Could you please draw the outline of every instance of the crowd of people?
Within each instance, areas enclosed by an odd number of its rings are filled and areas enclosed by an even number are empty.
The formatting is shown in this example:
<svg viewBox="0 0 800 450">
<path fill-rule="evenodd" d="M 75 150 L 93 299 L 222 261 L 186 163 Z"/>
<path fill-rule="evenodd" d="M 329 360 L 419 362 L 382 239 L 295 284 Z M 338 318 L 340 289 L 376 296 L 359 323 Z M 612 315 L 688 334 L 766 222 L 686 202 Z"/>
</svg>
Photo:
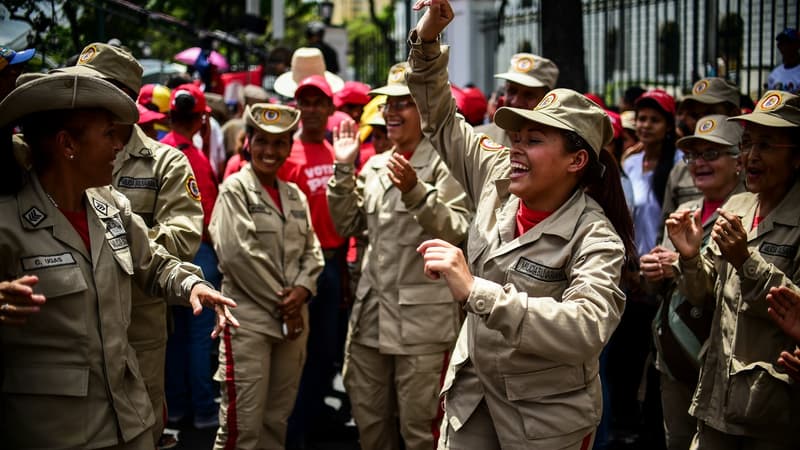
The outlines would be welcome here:
<svg viewBox="0 0 800 450">
<path fill-rule="evenodd" d="M 0 171 L 0 432 L 4 448 L 166 449 L 178 444 L 164 427 L 186 420 L 199 429 L 216 429 L 215 449 L 313 449 L 312 436 L 332 419 L 325 401 L 337 373 L 341 375 L 361 449 L 629 449 L 796 449 L 795 425 L 800 424 L 800 225 L 800 97 L 786 90 L 769 90 L 754 104 L 723 78 L 702 78 L 680 99 L 661 89 L 630 88 L 618 106 L 607 107 L 599 96 L 558 87 L 559 68 L 553 61 L 527 52 L 513 55 L 508 70 L 495 76 L 505 84 L 488 102 L 476 88 L 451 86 L 448 74 L 449 48 L 439 40 L 454 16 L 448 0 L 420 0 L 413 8 L 425 11 L 409 35 L 410 58 L 389 68 L 385 86 L 341 80 L 318 41 L 294 51 L 289 69 L 274 80 L 273 91 L 247 84 L 234 105 L 203 89 L 203 81 L 177 75 L 165 85 L 142 84 L 142 65 L 119 43 L 86 45 L 73 65 L 42 73 L 23 73 L 33 51 L 0 50 Z M 787 63 L 800 59 L 797 32 L 777 35 Z"/>
</svg>

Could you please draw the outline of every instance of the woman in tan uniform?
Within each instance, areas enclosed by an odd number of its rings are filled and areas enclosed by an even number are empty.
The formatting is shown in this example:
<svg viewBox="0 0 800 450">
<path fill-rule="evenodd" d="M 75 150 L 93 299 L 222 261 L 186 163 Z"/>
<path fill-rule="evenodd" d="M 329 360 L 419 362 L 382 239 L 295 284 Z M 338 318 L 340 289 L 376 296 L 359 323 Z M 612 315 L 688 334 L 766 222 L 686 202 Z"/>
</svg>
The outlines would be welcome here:
<svg viewBox="0 0 800 450">
<path fill-rule="evenodd" d="M 437 37 L 454 15 L 449 3 L 441 1 L 417 2 L 417 7 L 433 3 L 410 36 L 412 47 L 408 82 L 422 116 L 423 130 L 477 206 L 467 245 L 467 260 L 461 250 L 440 240 L 426 241 L 418 250 L 424 254 L 426 274 L 445 279 L 455 300 L 468 312 L 452 357 L 444 386 L 445 416 L 439 448 L 522 449 L 589 449 L 602 411 L 598 356 L 620 319 L 625 297 L 619 286 L 626 255 L 633 255 L 632 225 L 626 208 L 617 167 L 610 154 L 602 149 L 612 139 L 612 127 L 607 115 L 596 105 L 577 92 L 565 89 L 551 90 L 533 110 L 500 108 L 495 115 L 496 124 L 511 132 L 513 146 L 509 150 L 478 134 L 455 113 L 455 104 L 447 85 L 448 48 L 441 49 Z"/>
<path fill-rule="evenodd" d="M 703 235 L 699 212 L 683 210 L 671 214 L 666 223 L 669 236 L 680 255 L 679 263 L 689 302 L 700 307 L 711 302 L 715 308 L 710 335 L 689 413 L 699 420 L 691 449 L 797 449 L 796 429 L 800 419 L 800 388 L 776 361 L 776 355 L 795 350 L 795 342 L 769 319 L 766 297 L 771 287 L 788 286 L 795 290 L 800 279 L 800 225 L 798 210 L 800 202 L 800 97 L 781 91 L 768 91 L 758 103 L 753 113 L 730 118 L 745 124 L 741 147 L 747 192 L 732 196 L 722 207 L 712 229 L 710 244 L 700 252 Z"/>
<path fill-rule="evenodd" d="M 460 310 L 450 299 L 445 282 L 429 280 L 423 274 L 423 259 L 415 248 L 427 239 L 438 238 L 457 246 L 465 239 L 470 217 L 465 193 L 421 131 L 419 114 L 405 80 L 409 65 L 404 62 L 391 67 L 387 85 L 374 90 L 372 94 L 387 95 L 383 113 L 393 150 L 370 157 L 356 178 L 354 164 L 359 148 L 353 121 L 344 122 L 334 140 L 335 154 L 334 175 L 328 182 L 328 201 L 337 231 L 343 235 L 358 235 L 366 230 L 369 239 L 348 329 L 343 377 L 363 449 L 400 449 L 397 426 L 398 418 L 403 442 L 407 450 L 426 450 L 433 447 L 438 426 L 438 394 L 444 370 L 460 326 Z"/>
<path fill-rule="evenodd" d="M 285 446 L 287 420 L 294 405 L 306 354 L 308 311 L 306 301 L 315 294 L 318 276 L 324 264 L 321 248 L 310 222 L 306 197 L 295 184 L 283 182 L 276 178 L 277 172 L 291 151 L 293 135 L 300 117 L 299 110 L 281 105 L 256 104 L 246 107 L 244 115 L 250 163 L 222 183 L 209 228 L 223 276 L 222 292 L 238 302 L 237 315 L 243 319 L 243 327 L 225 329 L 220 345 L 219 365 L 215 379 L 221 383 L 220 423 L 214 449 L 279 449 Z"/>
<path fill-rule="evenodd" d="M 139 117 L 133 101 L 112 84 L 97 78 L 71 74 L 47 75 L 16 88 L 0 105 L 0 127 L 20 123 L 31 152 L 33 167 L 20 186 L 0 197 L 0 269 L 0 280 L 15 280 L 47 299 L 28 297 L 36 306 L 22 327 L 0 327 L 3 387 L 0 396 L 0 434 L 7 448 L 101 448 L 152 449 L 153 414 L 134 351 L 126 338 L 131 315 L 131 283 L 173 303 L 190 303 L 197 315 L 204 305 L 215 306 L 220 317 L 212 336 L 233 319 L 224 307 L 236 305 L 209 287 L 198 275 L 198 267 L 181 262 L 148 238 L 148 230 L 142 219 L 133 214 L 126 198 L 110 186 L 115 156 L 123 147 L 114 130 L 114 122 L 132 124 Z M 17 307 L 7 302 L 0 305 L 0 318 Z"/>
</svg>

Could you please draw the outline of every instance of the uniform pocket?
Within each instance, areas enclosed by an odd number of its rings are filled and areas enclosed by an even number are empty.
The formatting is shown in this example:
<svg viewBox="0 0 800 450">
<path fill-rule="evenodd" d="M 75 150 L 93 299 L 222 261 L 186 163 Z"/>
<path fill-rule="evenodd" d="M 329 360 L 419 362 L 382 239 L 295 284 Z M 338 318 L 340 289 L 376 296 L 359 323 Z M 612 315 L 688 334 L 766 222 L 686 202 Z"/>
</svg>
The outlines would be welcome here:
<svg viewBox="0 0 800 450">
<path fill-rule="evenodd" d="M 749 366 L 730 375 L 730 386 L 728 390 L 724 418 L 733 423 L 749 425 L 768 425 L 772 429 L 777 427 L 788 426 L 790 422 L 791 400 L 792 396 L 790 386 L 786 383 L 774 377 L 764 368 L 757 364 Z"/>
<path fill-rule="evenodd" d="M 2 389 L 3 393 L 16 394 L 47 395 L 77 397 L 85 397 L 88 392 L 89 367 L 57 367 L 35 368 L 15 368 L 7 367 L 4 371 Z"/>
<path fill-rule="evenodd" d="M 426 285 L 403 286 L 399 288 L 399 301 L 401 320 L 401 340 L 407 344 L 424 344 L 447 343 L 454 341 L 458 332 L 459 322 L 457 307 L 447 286 L 443 284 L 424 284 Z"/>
<path fill-rule="evenodd" d="M 78 265 L 73 266 L 45 269 L 34 273 L 39 277 L 39 282 L 35 285 L 34 290 L 39 292 L 47 298 L 55 298 L 77 293 L 85 290 L 88 288 L 82 272 Z"/>
<path fill-rule="evenodd" d="M 522 421 L 526 437 L 530 439 L 542 439 L 566 434 L 596 425 L 599 421 L 600 403 L 599 383 L 597 383 L 595 396 L 590 395 L 589 390 L 594 386 L 586 384 L 583 368 L 576 366 L 561 366 L 534 372 L 504 375 L 504 379 L 507 397 L 516 407 Z"/>
</svg>

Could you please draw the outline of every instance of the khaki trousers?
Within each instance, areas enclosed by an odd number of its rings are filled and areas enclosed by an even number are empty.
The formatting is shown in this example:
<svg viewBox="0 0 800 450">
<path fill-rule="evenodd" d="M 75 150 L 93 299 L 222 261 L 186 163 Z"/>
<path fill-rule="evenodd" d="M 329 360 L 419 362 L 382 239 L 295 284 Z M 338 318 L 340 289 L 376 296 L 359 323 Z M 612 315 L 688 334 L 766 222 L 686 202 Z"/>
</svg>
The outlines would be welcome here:
<svg viewBox="0 0 800 450">
<path fill-rule="evenodd" d="M 156 445 L 164 429 L 165 381 L 165 367 L 167 332 L 167 313 L 165 301 L 161 300 L 143 304 L 134 301 L 131 313 L 131 322 L 128 332 L 130 342 L 136 353 L 141 373 L 153 408 L 155 423 L 151 429 L 154 440 L 153 444 Z"/>
<path fill-rule="evenodd" d="M 219 416 L 220 425 L 216 437 L 214 449 L 236 448 L 241 450 L 250 449 L 283 449 L 285 445 L 287 421 L 295 403 L 301 375 L 306 356 L 306 344 L 308 337 L 308 328 L 295 340 L 279 340 L 255 331 L 242 328 L 226 327 L 220 343 L 220 363 L 215 379 L 221 382 L 221 402 Z M 303 308 L 303 315 L 307 324 L 307 308 Z"/>
<path fill-rule="evenodd" d="M 667 375 L 662 373 L 660 377 L 662 407 L 666 444 L 668 450 L 684 450 L 688 449 L 697 430 L 697 419 L 689 415 L 688 411 L 690 406 L 693 392 L 683 383 L 673 379 Z"/>
<path fill-rule="evenodd" d="M 420 355 L 388 355 L 380 353 L 377 349 L 348 341 L 343 372 L 344 383 L 351 402 L 352 414 L 359 430 L 361 449 L 366 450 L 395 450 L 400 448 L 397 426 L 399 420 L 400 428 L 399 432 L 407 450 L 429 450 L 435 447 L 434 431 L 438 430 L 439 393 L 449 354 L 445 352 Z"/>
</svg>

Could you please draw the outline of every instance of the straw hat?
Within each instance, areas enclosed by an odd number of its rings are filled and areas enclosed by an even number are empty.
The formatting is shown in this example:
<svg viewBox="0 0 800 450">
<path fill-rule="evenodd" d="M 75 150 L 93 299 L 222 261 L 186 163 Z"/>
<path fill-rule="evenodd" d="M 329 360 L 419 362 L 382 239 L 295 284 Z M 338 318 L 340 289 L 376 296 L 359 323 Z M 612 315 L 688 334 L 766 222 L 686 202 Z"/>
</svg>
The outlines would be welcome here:
<svg viewBox="0 0 800 450">
<path fill-rule="evenodd" d="M 122 91 L 108 82 L 93 76 L 74 74 L 57 73 L 45 76 L 28 82 L 14 89 L 0 104 L 0 126 L 5 126 L 33 113 L 45 111 L 91 108 L 100 108 L 111 112 L 115 117 L 116 122 L 126 124 L 135 124 L 139 117 L 137 108 L 133 100 Z"/>
<path fill-rule="evenodd" d="M 323 75 L 334 93 L 342 89 L 344 85 L 344 81 L 338 76 L 326 70 L 324 59 L 320 50 L 316 48 L 302 47 L 293 52 L 291 63 L 291 70 L 280 75 L 274 82 L 273 89 L 278 93 L 286 97 L 293 98 L 298 84 L 303 80 L 313 75 Z"/>
</svg>

